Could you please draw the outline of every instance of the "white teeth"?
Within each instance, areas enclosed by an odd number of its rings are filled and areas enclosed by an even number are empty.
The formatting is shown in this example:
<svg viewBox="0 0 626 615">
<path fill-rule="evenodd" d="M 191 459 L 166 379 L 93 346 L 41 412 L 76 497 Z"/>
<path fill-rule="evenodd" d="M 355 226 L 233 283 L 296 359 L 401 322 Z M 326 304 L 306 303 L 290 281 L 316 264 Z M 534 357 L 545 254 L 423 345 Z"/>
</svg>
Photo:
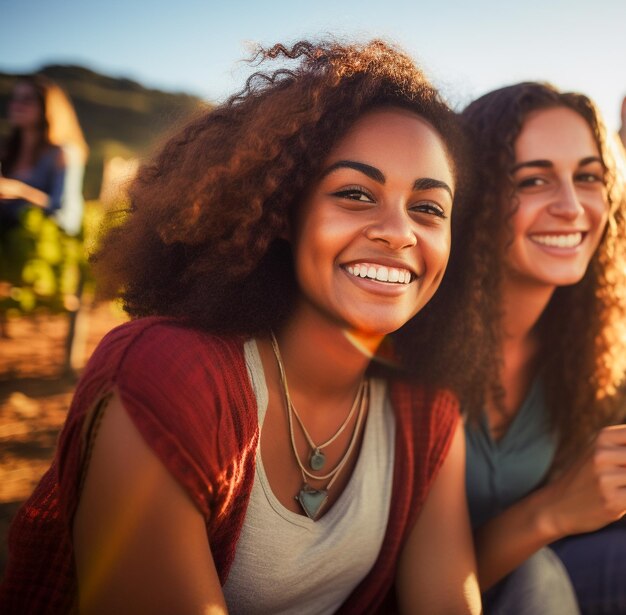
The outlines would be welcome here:
<svg viewBox="0 0 626 615">
<path fill-rule="evenodd" d="M 392 283 L 407 284 L 411 282 L 412 275 L 410 271 L 404 269 L 400 269 L 392 267 L 380 266 L 376 266 L 362 263 L 348 266 L 345 268 L 350 274 L 356 277 L 367 278 L 378 281 Z"/>
<path fill-rule="evenodd" d="M 530 238 L 533 242 L 550 247 L 567 248 L 575 247 L 581 243 L 584 235 L 580 232 L 575 232 L 575 233 L 552 235 L 545 234 L 541 235 L 537 234 L 531 235 Z"/>
<path fill-rule="evenodd" d="M 385 282 L 388 281 L 388 269 L 385 267 L 380 267 L 377 272 L 376 275 L 376 280 Z"/>
</svg>

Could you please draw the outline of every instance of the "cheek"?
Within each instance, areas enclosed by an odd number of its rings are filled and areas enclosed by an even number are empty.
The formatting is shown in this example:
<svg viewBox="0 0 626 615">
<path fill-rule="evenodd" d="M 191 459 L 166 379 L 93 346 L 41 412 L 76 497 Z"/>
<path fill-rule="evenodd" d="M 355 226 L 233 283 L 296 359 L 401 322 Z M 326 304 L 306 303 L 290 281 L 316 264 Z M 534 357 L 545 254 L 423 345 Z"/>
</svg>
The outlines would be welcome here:
<svg viewBox="0 0 626 615">
<path fill-rule="evenodd" d="M 593 250 L 596 250 L 601 242 L 606 232 L 609 221 L 609 214 L 608 205 L 603 207 L 600 207 L 591 213 L 591 217 L 594 225 L 595 225 L 595 233 L 596 238 L 593 245 Z"/>
<path fill-rule="evenodd" d="M 525 203 L 524 205 L 520 204 L 515 212 L 509 220 L 507 226 L 509 227 L 513 242 L 525 238 L 529 228 L 531 227 L 535 214 L 535 209 L 532 203 Z"/>
<path fill-rule="evenodd" d="M 447 231 L 438 233 L 423 239 L 422 246 L 422 260 L 432 276 L 434 282 L 440 281 L 447 265 L 450 253 L 451 243 L 451 235 L 449 229 Z"/>
<path fill-rule="evenodd" d="M 607 225 L 609 217 L 609 207 L 606 201 L 603 200 L 597 204 L 597 206 L 593 209 L 591 214 L 594 221 L 597 226 L 600 233 L 602 233 Z"/>
</svg>

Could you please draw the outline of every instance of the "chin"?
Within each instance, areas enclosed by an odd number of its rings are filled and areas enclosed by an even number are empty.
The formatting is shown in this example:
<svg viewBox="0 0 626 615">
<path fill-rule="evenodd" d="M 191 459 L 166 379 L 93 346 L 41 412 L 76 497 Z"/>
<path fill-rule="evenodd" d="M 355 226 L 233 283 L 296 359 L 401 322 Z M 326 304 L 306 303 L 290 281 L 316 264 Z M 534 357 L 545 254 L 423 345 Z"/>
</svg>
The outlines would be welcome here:
<svg viewBox="0 0 626 615">
<path fill-rule="evenodd" d="M 557 287 L 574 285 L 580 282 L 583 278 L 587 270 L 573 272 L 571 271 L 560 273 L 551 272 L 545 276 L 544 280 L 547 284 L 552 285 Z"/>
<path fill-rule="evenodd" d="M 578 277 L 569 277 L 560 279 L 554 282 L 555 287 L 561 287 L 572 286 L 577 284 L 581 281 L 583 276 Z"/>
<path fill-rule="evenodd" d="M 366 319 L 352 320 L 348 329 L 357 335 L 361 335 L 367 337 L 383 337 L 398 330 L 405 324 L 405 320 L 400 321 L 396 319 L 370 318 Z"/>
</svg>

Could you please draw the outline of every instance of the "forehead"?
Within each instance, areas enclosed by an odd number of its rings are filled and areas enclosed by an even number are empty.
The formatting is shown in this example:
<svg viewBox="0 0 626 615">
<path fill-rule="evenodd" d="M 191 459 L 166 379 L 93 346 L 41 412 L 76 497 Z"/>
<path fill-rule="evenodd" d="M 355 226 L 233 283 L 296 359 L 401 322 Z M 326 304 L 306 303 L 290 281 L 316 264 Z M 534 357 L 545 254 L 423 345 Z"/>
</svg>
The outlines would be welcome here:
<svg viewBox="0 0 626 615">
<path fill-rule="evenodd" d="M 522 128 L 515 143 L 515 154 L 517 162 L 529 160 L 573 160 L 578 161 L 589 156 L 599 156 L 599 150 L 590 126 L 583 117 L 571 109 L 564 107 L 539 110 L 529 113 L 524 121 Z"/>
<path fill-rule="evenodd" d="M 21 95 L 31 95 L 35 96 L 37 93 L 35 87 L 31 83 L 24 81 L 18 81 L 13 88 L 14 93 L 18 93 Z"/>
<path fill-rule="evenodd" d="M 325 167 L 339 160 L 353 160 L 365 163 L 380 169 L 387 179 L 406 179 L 411 182 L 420 177 L 430 177 L 444 181 L 450 185 L 454 185 L 452 164 L 441 136 L 428 122 L 413 112 L 397 108 L 388 108 L 369 112 L 360 118 L 336 145 L 327 158 Z"/>
</svg>

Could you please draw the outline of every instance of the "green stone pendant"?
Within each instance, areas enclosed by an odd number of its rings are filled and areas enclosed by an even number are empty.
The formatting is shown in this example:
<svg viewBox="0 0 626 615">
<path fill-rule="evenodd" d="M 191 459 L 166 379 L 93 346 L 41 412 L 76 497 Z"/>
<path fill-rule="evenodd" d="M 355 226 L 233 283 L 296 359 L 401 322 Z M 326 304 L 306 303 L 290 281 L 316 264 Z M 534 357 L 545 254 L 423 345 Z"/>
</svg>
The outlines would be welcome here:
<svg viewBox="0 0 626 615">
<path fill-rule="evenodd" d="M 328 498 L 328 494 L 327 490 L 319 490 L 311 488 L 307 483 L 305 483 L 295 498 L 298 501 L 305 513 L 311 520 L 316 521 L 323 506 Z"/>
<path fill-rule="evenodd" d="M 324 467 L 325 463 L 325 456 L 319 449 L 315 449 L 311 455 L 309 461 L 310 466 L 312 470 L 319 471 Z"/>
</svg>

